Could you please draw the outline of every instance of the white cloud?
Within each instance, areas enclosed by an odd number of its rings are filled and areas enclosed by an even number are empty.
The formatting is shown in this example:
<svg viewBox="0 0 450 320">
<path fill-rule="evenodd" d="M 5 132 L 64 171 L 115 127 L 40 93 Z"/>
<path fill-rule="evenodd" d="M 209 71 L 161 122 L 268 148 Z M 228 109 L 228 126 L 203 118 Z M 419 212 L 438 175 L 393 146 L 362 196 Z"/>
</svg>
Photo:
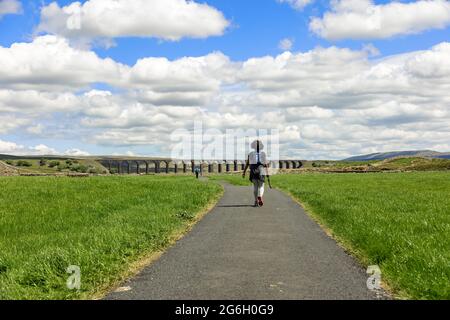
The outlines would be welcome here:
<svg viewBox="0 0 450 320">
<path fill-rule="evenodd" d="M 0 113 L 0 134 L 4 134 L 24 126 L 28 124 L 30 120 L 23 118 L 17 117 L 13 115 L 9 114 L 4 114 L 3 116 L 1 112 Z"/>
<path fill-rule="evenodd" d="M 436 46 L 431 50 L 424 51 L 417 54 L 412 57 L 407 61 L 406 65 L 406 69 L 412 74 L 420 78 L 440 78 L 444 78 L 450 76 L 450 62 L 449 58 L 450 54 L 450 43 L 442 43 Z"/>
<path fill-rule="evenodd" d="M 230 62 L 229 58 L 220 53 L 214 53 L 200 57 L 187 57 L 172 61 L 165 58 L 145 58 L 138 60 L 136 64 L 129 70 L 129 73 L 123 76 L 125 82 L 122 86 L 137 89 L 135 95 L 140 102 L 149 103 L 156 105 L 196 106 L 206 104 L 219 90 L 221 85 L 233 81 L 234 77 L 235 66 Z"/>
<path fill-rule="evenodd" d="M 310 30 L 319 36 L 329 40 L 352 39 L 376 39 L 389 38 L 398 35 L 415 34 L 429 29 L 444 28 L 450 24 L 450 2 L 446 0 L 421 0 L 413 2 L 403 3 L 396 1 L 381 5 L 374 4 L 373 0 L 334 0 L 332 3 L 332 11 L 326 13 L 320 18 L 316 17 L 311 20 L 310 25 Z"/>
<path fill-rule="evenodd" d="M 73 89 L 86 87 L 90 84 L 97 82 L 107 82 L 112 79 L 120 79 L 123 72 L 126 67 L 108 58 L 104 59 L 99 58 L 94 52 L 72 48 L 65 39 L 54 36 L 43 36 L 35 39 L 30 43 L 15 43 L 9 48 L 0 47 L 0 83 L 2 87 L 18 89 L 63 90 L 68 88 Z"/>
<path fill-rule="evenodd" d="M 91 156 L 88 152 L 77 149 L 71 149 L 67 150 L 63 153 L 59 152 L 55 149 L 43 144 L 41 144 L 34 146 L 26 146 L 22 145 L 12 142 L 4 141 L 0 139 L 0 154 L 7 154 L 21 156 L 25 155 L 29 156 L 58 155 L 72 156 L 74 157 Z"/>
<path fill-rule="evenodd" d="M 20 1 L 18 0 L 0 0 L 0 20 L 4 15 L 13 14 L 18 14 L 22 12 L 22 6 Z"/>
<path fill-rule="evenodd" d="M 233 83 L 237 66 L 224 55 L 219 52 L 200 57 L 186 57 L 171 61 L 165 58 L 156 58 L 152 57 L 139 59 L 134 66 L 130 67 L 116 62 L 111 59 L 101 59 L 93 52 L 72 47 L 65 39 L 54 36 L 43 36 L 35 39 L 30 43 L 17 43 L 8 48 L 0 47 L 0 83 L 4 89 L 0 90 L 0 111 L 18 111 L 22 112 L 45 111 L 73 111 L 77 109 L 84 108 L 72 92 L 76 90 L 88 89 L 97 83 L 104 83 L 127 90 L 129 95 L 140 102 L 161 106 L 195 106 L 207 104 L 217 93 L 224 84 Z M 110 97 L 98 94 L 95 90 L 85 96 L 84 102 L 92 112 L 117 112 L 117 107 L 108 106 L 108 111 L 103 106 Z"/>
<path fill-rule="evenodd" d="M 88 152 L 80 150 L 81 149 L 69 149 L 64 152 L 64 155 L 69 156 L 79 157 L 90 156 L 90 154 Z"/>
<path fill-rule="evenodd" d="M 59 152 L 52 148 L 42 144 L 32 147 L 30 147 L 29 150 L 31 152 L 30 155 L 57 155 L 58 153 Z"/>
<path fill-rule="evenodd" d="M 0 139 L 0 153 L 5 154 L 10 154 L 18 151 L 23 149 L 24 147 L 15 143 L 11 142 L 4 141 Z"/>
<path fill-rule="evenodd" d="M 53 112 L 69 112 L 78 110 L 81 106 L 78 99 L 74 93 L 66 92 L 61 93 L 40 91 L 36 90 L 0 90 L 0 112 L 14 112 L 32 115 Z"/>
<path fill-rule="evenodd" d="M 4 154 L 17 155 L 19 156 L 24 155 L 34 156 L 39 155 L 58 155 L 58 152 L 54 149 L 42 144 L 37 145 L 35 146 L 29 147 L 12 142 L 4 141 L 0 139 L 0 153 Z"/>
<path fill-rule="evenodd" d="M 243 61 L 232 61 L 221 53 L 172 60 L 151 57 L 143 58 L 133 66 L 121 65 L 112 60 L 105 61 L 89 51 L 72 48 L 64 39 L 48 35 L 29 44 L 16 44 L 9 48 L 0 48 L 0 56 L 8 57 L 14 68 L 5 63 L 6 70 L 0 68 L 0 81 L 4 85 L 0 91 L 0 134 L 26 131 L 33 134 L 52 134 L 56 137 L 77 135 L 77 140 L 93 145 L 122 146 L 126 148 L 151 146 L 165 152 L 171 147 L 170 134 L 178 128 L 191 129 L 194 119 L 203 121 L 204 127 L 222 130 L 255 127 L 280 129 L 281 135 L 282 155 L 288 157 L 315 158 L 344 157 L 372 150 L 406 149 L 422 149 L 447 145 L 450 137 L 450 44 L 444 42 L 429 49 L 374 60 L 369 57 L 378 52 L 373 46 L 368 45 L 359 50 L 334 47 L 320 48 L 298 53 L 285 52 L 276 56 L 253 58 Z M 17 149 L 21 154 L 55 152 L 51 147 L 22 147 L 4 143 L 4 149 Z M 46 69 L 33 62 L 32 50 L 39 52 L 39 64 L 44 64 L 57 53 L 61 62 Z M 93 84 L 100 81 L 110 85 L 112 90 L 92 90 Z M 66 153 L 77 154 L 79 150 L 70 150 L 68 145 Z M 73 73 L 67 80 L 65 71 Z M 40 51 L 37 43 L 45 43 Z M 84 59 L 84 65 L 78 65 L 80 59 Z M 45 80 L 40 84 L 39 75 Z"/>
<path fill-rule="evenodd" d="M 279 44 L 279 49 L 284 51 L 288 51 L 291 50 L 294 44 L 294 40 L 287 38 L 283 39 L 282 39 Z"/>
<path fill-rule="evenodd" d="M 109 39 L 132 36 L 139 37 L 151 37 L 169 40 L 178 40 L 185 37 L 194 38 L 204 38 L 223 34 L 229 23 L 221 12 L 208 5 L 185 0 L 135 0 L 131 1 L 125 0 L 89 0 L 84 3 L 74 2 L 67 6 L 60 7 L 55 1 L 42 9 L 39 30 L 86 42 L 98 39 Z"/>
<path fill-rule="evenodd" d="M 287 3 L 297 10 L 301 10 L 308 5 L 314 2 L 316 0 L 276 0 L 280 3 Z"/>
</svg>

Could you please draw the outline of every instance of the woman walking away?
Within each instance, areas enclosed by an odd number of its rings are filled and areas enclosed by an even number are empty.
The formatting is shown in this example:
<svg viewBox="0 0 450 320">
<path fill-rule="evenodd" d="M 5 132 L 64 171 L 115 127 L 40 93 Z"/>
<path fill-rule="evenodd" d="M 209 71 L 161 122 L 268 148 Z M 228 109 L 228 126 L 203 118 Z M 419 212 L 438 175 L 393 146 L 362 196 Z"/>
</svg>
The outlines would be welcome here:
<svg viewBox="0 0 450 320">
<path fill-rule="evenodd" d="M 247 171 L 250 166 L 250 181 L 254 184 L 255 207 L 262 207 L 264 204 L 263 198 L 264 194 L 264 187 L 266 174 L 267 164 L 267 160 L 265 152 L 263 152 L 264 146 L 261 141 L 257 140 L 251 144 L 251 148 L 255 150 L 250 153 L 247 160 L 243 175 L 244 179 Z"/>
</svg>

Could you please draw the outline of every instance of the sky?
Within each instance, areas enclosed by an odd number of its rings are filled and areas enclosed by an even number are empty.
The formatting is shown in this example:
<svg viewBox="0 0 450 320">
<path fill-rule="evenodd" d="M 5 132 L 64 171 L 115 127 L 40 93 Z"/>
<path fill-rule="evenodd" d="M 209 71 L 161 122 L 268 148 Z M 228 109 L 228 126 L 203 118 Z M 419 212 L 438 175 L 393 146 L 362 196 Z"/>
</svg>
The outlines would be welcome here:
<svg viewBox="0 0 450 320">
<path fill-rule="evenodd" d="M 169 156 L 174 147 L 173 132 L 192 129 L 196 120 L 219 136 L 230 130 L 253 128 L 278 131 L 281 157 L 304 159 L 342 159 L 353 155 L 385 151 L 422 150 L 450 151 L 450 0 L 391 1 L 353 0 L 212 0 L 204 1 L 168 0 L 110 0 L 60 1 L 0 0 L 0 152 L 9 154 L 121 155 Z"/>
</svg>

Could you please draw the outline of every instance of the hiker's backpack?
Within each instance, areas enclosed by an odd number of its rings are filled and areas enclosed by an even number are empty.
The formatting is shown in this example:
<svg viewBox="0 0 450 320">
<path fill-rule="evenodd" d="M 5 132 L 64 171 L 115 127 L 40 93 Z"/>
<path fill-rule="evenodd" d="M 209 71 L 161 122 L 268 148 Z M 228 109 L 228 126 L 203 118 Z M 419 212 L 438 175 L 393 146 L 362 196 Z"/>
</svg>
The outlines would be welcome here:
<svg viewBox="0 0 450 320">
<path fill-rule="evenodd" d="M 256 154 L 257 159 L 257 163 L 255 164 L 250 164 L 250 181 L 257 180 L 259 180 L 265 183 L 266 171 L 262 163 L 261 164 L 260 154 L 258 151 Z"/>
</svg>

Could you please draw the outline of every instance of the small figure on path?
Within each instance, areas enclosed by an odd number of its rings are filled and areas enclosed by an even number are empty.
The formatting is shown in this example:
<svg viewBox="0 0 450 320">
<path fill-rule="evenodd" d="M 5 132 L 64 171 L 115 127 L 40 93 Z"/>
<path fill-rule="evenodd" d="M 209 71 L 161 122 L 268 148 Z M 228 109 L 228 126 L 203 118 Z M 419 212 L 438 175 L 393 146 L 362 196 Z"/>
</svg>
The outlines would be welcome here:
<svg viewBox="0 0 450 320">
<path fill-rule="evenodd" d="M 201 173 L 201 169 L 197 166 L 196 168 L 195 166 L 194 172 L 196 176 L 197 179 L 199 179 L 199 174 Z"/>
<path fill-rule="evenodd" d="M 266 168 L 267 170 L 267 160 L 266 153 L 260 150 L 264 150 L 264 146 L 261 141 L 257 140 L 251 144 L 251 148 L 255 150 L 251 152 L 248 156 L 243 175 L 244 179 L 247 171 L 250 166 L 250 181 L 254 184 L 255 207 L 262 207 L 264 204 L 263 198 L 264 192 L 265 179 L 267 175 Z"/>
</svg>

